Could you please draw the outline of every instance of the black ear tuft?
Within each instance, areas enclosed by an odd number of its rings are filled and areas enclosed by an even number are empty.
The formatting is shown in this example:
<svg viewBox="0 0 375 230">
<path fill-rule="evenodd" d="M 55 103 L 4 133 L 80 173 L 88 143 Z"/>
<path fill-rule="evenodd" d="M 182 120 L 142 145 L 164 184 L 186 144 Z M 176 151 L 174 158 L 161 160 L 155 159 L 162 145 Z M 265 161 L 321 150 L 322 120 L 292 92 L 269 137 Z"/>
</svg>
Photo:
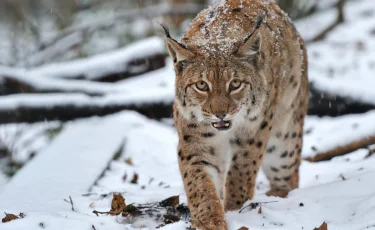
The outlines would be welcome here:
<svg viewBox="0 0 375 230">
<path fill-rule="evenodd" d="M 261 25 L 262 24 L 264 19 L 264 15 L 262 14 L 257 17 L 257 21 L 256 25 L 255 30 L 259 29 Z"/>
<path fill-rule="evenodd" d="M 167 38 L 171 38 L 169 30 L 169 28 L 165 25 L 161 23 L 159 23 L 160 25 L 164 30 L 165 34 Z"/>
<path fill-rule="evenodd" d="M 260 27 L 263 22 L 264 18 L 264 15 L 262 14 L 257 17 L 257 22 L 255 27 L 253 31 L 245 38 L 243 43 L 246 43 L 254 34 Z"/>
</svg>

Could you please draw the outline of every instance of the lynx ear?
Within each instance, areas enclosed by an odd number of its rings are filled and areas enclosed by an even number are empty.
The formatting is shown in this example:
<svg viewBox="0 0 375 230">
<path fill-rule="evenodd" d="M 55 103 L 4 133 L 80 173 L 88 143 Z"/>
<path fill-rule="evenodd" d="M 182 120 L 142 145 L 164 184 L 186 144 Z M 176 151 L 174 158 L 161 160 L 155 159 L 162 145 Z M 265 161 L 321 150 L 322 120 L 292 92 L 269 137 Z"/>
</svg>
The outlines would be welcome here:
<svg viewBox="0 0 375 230">
<path fill-rule="evenodd" d="M 166 41 L 166 45 L 169 53 L 173 60 L 174 64 L 178 63 L 182 61 L 190 59 L 195 56 L 193 52 L 189 51 L 184 45 L 178 42 L 171 37 L 168 29 L 166 26 L 161 24 L 165 32 L 167 38 Z"/>
<path fill-rule="evenodd" d="M 263 21 L 263 17 L 262 15 L 258 17 L 256 26 L 252 33 L 251 33 L 245 38 L 243 43 L 239 48 L 237 51 L 237 54 L 241 56 L 251 56 L 259 53 L 261 47 L 262 39 L 261 34 L 259 29 Z"/>
</svg>

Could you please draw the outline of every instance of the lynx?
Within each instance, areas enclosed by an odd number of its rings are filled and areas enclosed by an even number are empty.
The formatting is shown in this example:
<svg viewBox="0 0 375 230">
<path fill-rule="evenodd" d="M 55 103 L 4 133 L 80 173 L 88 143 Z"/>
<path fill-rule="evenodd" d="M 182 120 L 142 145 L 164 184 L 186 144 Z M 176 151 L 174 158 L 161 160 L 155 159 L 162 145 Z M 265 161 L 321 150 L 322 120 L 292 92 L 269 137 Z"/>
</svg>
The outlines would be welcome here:
<svg viewBox="0 0 375 230">
<path fill-rule="evenodd" d="M 224 211 L 240 209 L 246 201 L 253 198 L 256 177 L 261 166 L 270 183 L 270 189 L 267 195 L 285 197 L 289 191 L 298 187 L 304 120 L 306 114 L 308 94 L 307 57 L 304 43 L 288 16 L 272 0 L 221 0 L 199 13 L 180 42 L 173 39 L 165 26 L 167 48 L 173 61 L 176 75 L 176 86 L 174 108 L 174 118 L 179 137 L 178 152 L 179 167 L 184 183 L 194 227 L 210 230 L 227 230 Z"/>
</svg>

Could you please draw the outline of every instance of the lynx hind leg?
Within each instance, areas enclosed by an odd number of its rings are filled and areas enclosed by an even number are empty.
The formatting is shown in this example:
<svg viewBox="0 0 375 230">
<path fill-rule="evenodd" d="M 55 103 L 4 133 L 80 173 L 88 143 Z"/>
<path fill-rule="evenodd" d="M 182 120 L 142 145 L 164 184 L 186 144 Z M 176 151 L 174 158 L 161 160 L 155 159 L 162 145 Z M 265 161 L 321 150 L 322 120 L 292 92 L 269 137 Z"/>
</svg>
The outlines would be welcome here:
<svg viewBox="0 0 375 230">
<path fill-rule="evenodd" d="M 270 183 L 271 190 L 267 192 L 267 195 L 272 196 L 286 197 L 291 190 L 298 188 L 299 180 L 299 168 L 301 160 L 302 138 L 302 133 L 303 121 L 298 121 L 293 117 L 287 126 L 287 128 L 284 132 L 276 129 L 272 133 L 265 152 L 262 168 Z"/>
</svg>

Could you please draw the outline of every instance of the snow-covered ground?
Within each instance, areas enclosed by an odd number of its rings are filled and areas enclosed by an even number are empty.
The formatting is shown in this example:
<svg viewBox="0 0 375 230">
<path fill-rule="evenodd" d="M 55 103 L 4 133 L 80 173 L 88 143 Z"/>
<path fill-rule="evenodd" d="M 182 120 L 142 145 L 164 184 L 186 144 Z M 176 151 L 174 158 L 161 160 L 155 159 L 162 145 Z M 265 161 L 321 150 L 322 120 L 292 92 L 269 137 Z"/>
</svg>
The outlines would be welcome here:
<svg viewBox="0 0 375 230">
<path fill-rule="evenodd" d="M 308 134 L 304 140 L 303 151 L 303 158 L 314 157 L 316 154 L 325 152 L 340 146 L 366 138 L 366 137 L 375 136 L 375 111 L 371 111 L 363 114 L 351 115 L 347 115 L 335 118 L 327 117 L 322 118 L 314 117 L 307 117 L 304 129 Z"/>
<path fill-rule="evenodd" d="M 132 112 L 123 112 L 100 119 L 94 118 L 70 123 L 49 146 L 11 180 L 0 195 L 0 213 L 25 213 L 26 217 L 0 225 L 0 229 L 40 229 L 40 222 L 48 229 L 91 229 L 93 224 L 96 229 L 153 229 L 160 224 L 152 218 L 130 218 L 107 216 L 96 217 L 92 210 L 109 211 L 113 192 L 120 192 L 126 200 L 126 204 L 156 202 L 175 195 L 180 195 L 180 202 L 186 202 L 186 197 L 178 169 L 176 149 L 177 143 L 177 134 L 172 126 L 154 121 Z M 227 213 L 226 218 L 230 229 L 237 229 L 243 226 L 253 229 L 281 229 L 285 230 L 312 229 L 327 221 L 330 230 L 375 229 L 375 167 L 375 157 L 365 158 L 368 150 L 359 150 L 348 155 L 325 162 L 315 163 L 303 162 L 301 169 L 301 188 L 294 191 L 285 199 L 264 196 L 269 184 L 262 173 L 258 176 L 256 194 L 253 202 L 277 202 L 261 204 L 262 214 L 258 214 L 258 209 Z M 91 184 L 107 164 L 102 160 L 110 158 L 119 147 L 124 142 L 124 147 L 120 150 L 121 155 L 111 162 L 108 168 L 95 184 Z M 339 119 L 342 124 L 351 124 L 352 117 L 343 118 L 321 119 L 327 127 L 340 128 L 334 127 Z M 323 139 L 328 139 L 333 134 L 323 129 L 317 129 L 306 137 L 307 143 L 311 135 L 318 135 Z M 160 228 L 167 229 L 184 230 L 189 224 L 183 221 Z M 71 195 L 75 211 L 71 211 L 71 204 L 65 201 Z M 137 184 L 130 183 L 135 172 L 138 176 Z M 308 118 L 307 123 L 318 122 L 320 118 Z M 48 159 L 49 165 L 45 166 L 36 164 Z M 101 136 L 100 130 L 105 131 L 112 130 L 107 135 Z M 341 132 L 349 135 L 356 135 L 351 130 Z M 99 138 L 103 144 L 97 143 Z M 73 168 L 65 168 L 70 164 Z M 101 148 L 91 147 L 97 145 Z"/>
</svg>

